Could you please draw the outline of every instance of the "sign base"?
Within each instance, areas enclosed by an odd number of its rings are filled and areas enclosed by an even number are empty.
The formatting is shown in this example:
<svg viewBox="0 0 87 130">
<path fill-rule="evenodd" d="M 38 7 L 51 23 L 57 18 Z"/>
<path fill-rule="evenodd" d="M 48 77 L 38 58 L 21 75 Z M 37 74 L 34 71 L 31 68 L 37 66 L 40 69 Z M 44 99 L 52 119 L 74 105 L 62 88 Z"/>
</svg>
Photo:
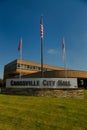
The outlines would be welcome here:
<svg viewBox="0 0 87 130">
<path fill-rule="evenodd" d="M 32 88 L 34 89 L 30 88 L 4 88 L 3 90 L 2 88 L 2 93 L 13 95 L 20 95 L 33 96 L 37 96 L 42 97 L 40 96 L 51 97 L 66 98 L 78 98 L 83 99 L 84 97 L 84 89 L 76 89 L 78 88 L 74 89 L 70 88 L 72 89 L 63 89 L 49 88 L 44 88 L 46 89 L 42 88 L 43 89 L 39 88 Z"/>
</svg>

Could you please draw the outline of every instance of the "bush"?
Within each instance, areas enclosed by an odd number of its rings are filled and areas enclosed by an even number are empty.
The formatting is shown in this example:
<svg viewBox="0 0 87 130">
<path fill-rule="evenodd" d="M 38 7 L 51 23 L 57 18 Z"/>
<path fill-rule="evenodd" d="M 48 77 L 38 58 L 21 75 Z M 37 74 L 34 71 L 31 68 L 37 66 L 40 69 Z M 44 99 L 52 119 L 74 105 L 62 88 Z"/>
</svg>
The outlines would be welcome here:
<svg viewBox="0 0 87 130">
<path fill-rule="evenodd" d="M 4 80 L 0 79 L 0 87 L 4 86 L 3 85 L 3 81 Z"/>
</svg>

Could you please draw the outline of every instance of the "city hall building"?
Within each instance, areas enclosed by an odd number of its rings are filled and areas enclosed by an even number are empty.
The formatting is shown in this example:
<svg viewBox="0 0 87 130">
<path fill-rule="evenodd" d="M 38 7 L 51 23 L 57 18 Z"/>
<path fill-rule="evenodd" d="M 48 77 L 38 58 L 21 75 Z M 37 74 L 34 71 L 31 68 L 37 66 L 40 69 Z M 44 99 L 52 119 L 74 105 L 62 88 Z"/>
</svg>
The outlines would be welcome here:
<svg viewBox="0 0 87 130">
<path fill-rule="evenodd" d="M 9 63 L 4 66 L 4 81 L 6 81 L 6 79 L 13 78 L 18 78 L 21 72 L 22 79 L 23 78 L 41 78 L 41 64 L 39 63 L 29 61 L 23 60 L 17 60 L 19 59 L 15 60 Z M 76 70 L 67 69 L 65 73 L 65 69 L 61 67 L 53 66 L 45 64 L 43 66 L 43 70 L 44 78 L 65 78 L 67 74 L 67 78 L 77 78 L 78 83 L 78 87 L 85 87 L 86 89 L 87 85 L 87 73 L 86 71 L 82 71 Z"/>
</svg>

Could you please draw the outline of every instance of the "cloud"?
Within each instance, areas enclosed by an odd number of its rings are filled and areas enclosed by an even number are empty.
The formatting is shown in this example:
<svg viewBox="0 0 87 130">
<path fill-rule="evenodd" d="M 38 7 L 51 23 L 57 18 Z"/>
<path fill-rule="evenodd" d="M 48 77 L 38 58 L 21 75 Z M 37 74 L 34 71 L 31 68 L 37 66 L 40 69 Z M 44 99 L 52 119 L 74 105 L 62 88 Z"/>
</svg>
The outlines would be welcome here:
<svg viewBox="0 0 87 130">
<path fill-rule="evenodd" d="M 48 54 L 52 54 L 53 55 L 58 53 L 58 50 L 53 49 L 49 49 L 47 52 Z"/>
</svg>

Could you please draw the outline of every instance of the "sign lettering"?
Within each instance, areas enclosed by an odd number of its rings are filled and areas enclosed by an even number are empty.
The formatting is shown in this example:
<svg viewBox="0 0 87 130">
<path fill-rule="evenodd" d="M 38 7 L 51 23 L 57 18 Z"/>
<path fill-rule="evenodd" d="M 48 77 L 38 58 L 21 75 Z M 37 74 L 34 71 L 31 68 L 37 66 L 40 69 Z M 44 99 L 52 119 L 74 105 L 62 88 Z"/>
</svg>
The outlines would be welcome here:
<svg viewBox="0 0 87 130">
<path fill-rule="evenodd" d="M 22 79 L 7 79 L 6 82 L 6 87 L 9 88 L 77 88 L 77 79 L 75 78 L 26 78 Z"/>
</svg>

